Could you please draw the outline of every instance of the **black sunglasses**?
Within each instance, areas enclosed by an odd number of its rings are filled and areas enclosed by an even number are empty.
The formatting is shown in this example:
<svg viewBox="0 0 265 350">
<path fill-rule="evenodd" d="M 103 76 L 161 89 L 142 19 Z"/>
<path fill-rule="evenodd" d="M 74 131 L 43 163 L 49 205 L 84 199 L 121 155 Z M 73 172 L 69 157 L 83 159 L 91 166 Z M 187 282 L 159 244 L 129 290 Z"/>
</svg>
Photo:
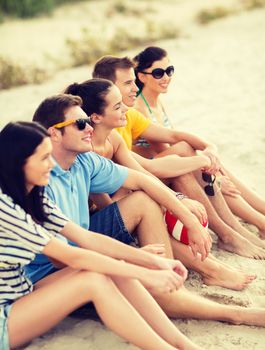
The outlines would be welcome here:
<svg viewBox="0 0 265 350">
<path fill-rule="evenodd" d="M 211 175 L 207 173 L 203 172 L 202 173 L 202 177 L 203 181 L 209 183 L 204 188 L 205 193 L 209 196 L 213 196 L 215 195 L 214 188 L 213 186 L 215 181 L 216 177 L 215 175 Z"/>
<path fill-rule="evenodd" d="M 79 130 L 83 130 L 85 129 L 87 124 L 90 126 L 92 125 L 92 121 L 90 117 L 87 118 L 77 119 L 75 122 L 78 129 Z"/>
<path fill-rule="evenodd" d="M 165 69 L 165 70 L 161 68 L 156 68 L 151 71 L 153 72 L 147 72 L 143 71 L 140 73 L 152 75 L 153 78 L 157 79 L 161 79 L 164 75 L 166 73 L 168 77 L 171 77 L 174 73 L 174 66 L 170 66 Z"/>
<path fill-rule="evenodd" d="M 84 130 L 87 124 L 91 126 L 92 126 L 92 122 L 91 117 L 86 117 L 88 118 L 70 119 L 65 121 L 57 124 L 53 125 L 53 127 L 59 129 L 64 127 L 75 123 L 79 131 Z"/>
</svg>

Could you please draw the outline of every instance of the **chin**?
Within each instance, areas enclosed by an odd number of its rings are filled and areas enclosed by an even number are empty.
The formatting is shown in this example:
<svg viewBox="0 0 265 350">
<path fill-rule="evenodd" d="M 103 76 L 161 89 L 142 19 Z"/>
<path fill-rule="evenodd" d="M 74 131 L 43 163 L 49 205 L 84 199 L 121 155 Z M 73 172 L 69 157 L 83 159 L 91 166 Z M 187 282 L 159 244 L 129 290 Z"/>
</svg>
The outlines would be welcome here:
<svg viewBox="0 0 265 350">
<path fill-rule="evenodd" d="M 38 186 L 43 187 L 43 186 L 47 186 L 49 183 L 49 178 L 44 180 L 39 184 L 38 185 Z"/>
<path fill-rule="evenodd" d="M 127 120 L 123 120 L 125 121 L 121 121 L 118 126 L 115 127 L 123 127 L 127 125 Z"/>
<path fill-rule="evenodd" d="M 132 108 L 133 107 L 135 103 L 135 99 L 133 100 L 127 102 L 129 103 L 126 103 L 126 106 L 130 108 Z"/>
</svg>

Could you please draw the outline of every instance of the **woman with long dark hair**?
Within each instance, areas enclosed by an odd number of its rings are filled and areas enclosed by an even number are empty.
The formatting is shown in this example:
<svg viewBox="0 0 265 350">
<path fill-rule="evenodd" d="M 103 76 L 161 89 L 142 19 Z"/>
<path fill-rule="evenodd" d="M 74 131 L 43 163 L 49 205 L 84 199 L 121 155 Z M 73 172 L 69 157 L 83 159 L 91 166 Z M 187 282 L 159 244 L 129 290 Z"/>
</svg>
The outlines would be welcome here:
<svg viewBox="0 0 265 350">
<path fill-rule="evenodd" d="M 136 82 L 139 89 L 139 93 L 134 106 L 138 110 L 147 118 L 151 119 L 154 122 L 169 128 L 174 127 L 167 114 L 166 109 L 161 100 L 160 95 L 167 93 L 172 78 L 174 73 L 174 67 L 170 61 L 167 51 L 162 48 L 154 46 L 149 46 L 134 57 L 135 66 Z M 256 226 L 259 230 L 260 237 L 265 239 L 265 200 L 253 191 L 222 165 L 221 169 L 221 173 L 217 173 L 217 178 L 216 182 L 218 182 L 225 199 L 229 207 L 234 214 L 247 222 Z M 155 154 L 165 150 L 165 154 L 170 154 L 168 145 L 164 144 L 149 144 L 145 139 L 139 139 L 133 149 L 140 154 L 144 155 Z M 230 222 L 237 231 L 242 233 L 242 235 L 255 244 L 264 248 L 264 243 L 259 240 L 244 228 L 230 215 Z M 192 156 L 194 152 L 188 152 L 185 156 Z"/>
<path fill-rule="evenodd" d="M 16 348 L 47 331 L 74 310 L 89 301 L 93 302 L 100 317 L 111 330 L 140 348 L 149 350 L 158 349 L 169 350 L 178 349 L 200 349 L 183 335 L 176 328 L 168 319 L 144 287 L 154 291 L 168 293 L 181 286 L 186 276 L 185 268 L 177 261 L 167 259 L 127 246 L 112 239 L 83 229 L 66 218 L 61 212 L 43 193 L 43 186 L 48 184 L 50 172 L 54 164 L 51 155 L 52 145 L 46 130 L 36 123 L 19 122 L 8 124 L 0 133 L 0 313 L 0 336 L 1 350 L 6 350 Z M 67 266 L 33 285 L 25 275 L 23 267 L 33 260 L 36 254 L 41 253 Z M 55 237 L 59 233 L 84 248 L 73 247 Z"/>
</svg>

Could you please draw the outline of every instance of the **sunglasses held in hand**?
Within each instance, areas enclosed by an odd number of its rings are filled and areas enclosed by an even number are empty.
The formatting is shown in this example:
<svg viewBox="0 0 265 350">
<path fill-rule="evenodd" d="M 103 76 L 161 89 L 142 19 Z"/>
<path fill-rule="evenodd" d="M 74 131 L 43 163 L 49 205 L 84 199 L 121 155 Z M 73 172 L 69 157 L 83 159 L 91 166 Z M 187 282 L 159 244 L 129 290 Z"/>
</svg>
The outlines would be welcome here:
<svg viewBox="0 0 265 350">
<path fill-rule="evenodd" d="M 209 183 L 204 188 L 205 193 L 209 196 L 213 196 L 215 195 L 214 188 L 213 186 L 215 181 L 216 177 L 215 175 L 211 175 L 207 173 L 203 172 L 202 173 L 202 178 L 204 182 Z"/>
<path fill-rule="evenodd" d="M 152 75 L 153 78 L 157 79 L 161 79 L 164 75 L 165 74 L 167 74 L 168 77 L 171 77 L 174 73 L 174 66 L 168 66 L 165 70 L 161 68 L 156 68 L 151 71 L 152 72 L 147 72 L 143 71 L 140 73 Z"/>
<path fill-rule="evenodd" d="M 70 119 L 63 122 L 58 123 L 52 126 L 53 127 L 59 129 L 60 129 L 64 127 L 75 123 L 76 126 L 80 131 L 85 129 L 87 124 L 91 126 L 92 124 L 91 118 L 89 117 L 85 118 L 75 119 Z"/>
</svg>

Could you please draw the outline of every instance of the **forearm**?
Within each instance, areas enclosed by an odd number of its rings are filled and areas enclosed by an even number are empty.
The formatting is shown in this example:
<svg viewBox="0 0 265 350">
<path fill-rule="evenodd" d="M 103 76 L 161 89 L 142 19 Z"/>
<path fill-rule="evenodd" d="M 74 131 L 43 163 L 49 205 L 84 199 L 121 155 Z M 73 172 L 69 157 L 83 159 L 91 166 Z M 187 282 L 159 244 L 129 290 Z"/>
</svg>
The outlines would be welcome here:
<svg viewBox="0 0 265 350">
<path fill-rule="evenodd" d="M 132 156 L 133 162 L 131 161 L 123 162 L 123 164 L 122 165 L 134 170 L 135 170 L 150 176 L 153 176 L 151 172 L 143 165 L 145 165 L 145 161 L 142 161 L 140 158 L 146 159 L 140 156 L 138 157 L 141 157 L 136 160 L 134 156 Z M 133 153 L 132 151 L 131 154 Z M 146 160 L 148 161 L 147 158 Z"/>
<path fill-rule="evenodd" d="M 62 231 L 62 234 L 70 240 L 75 242 L 78 246 L 83 248 L 92 250 L 101 254 L 103 254 L 113 258 L 118 259 L 124 260 L 135 264 L 148 267 L 154 267 L 156 256 L 141 250 L 122 243 L 116 240 L 104 235 L 85 230 L 72 222 L 69 222 Z"/>
<path fill-rule="evenodd" d="M 129 175 L 125 182 L 123 186 L 135 190 L 141 190 L 145 192 L 150 197 L 159 204 L 169 210 L 180 219 L 181 222 L 188 228 L 189 228 L 199 223 L 196 217 L 177 199 L 173 192 L 168 187 L 161 183 L 151 177 L 147 177 L 146 175 L 138 176 L 137 172 L 130 170 Z"/>
<path fill-rule="evenodd" d="M 96 252 L 92 251 L 85 250 L 78 248 L 76 248 L 80 250 L 74 259 L 72 267 L 76 269 L 85 269 L 94 271 L 99 273 L 116 276 L 122 277 L 133 278 L 141 280 L 144 276 L 145 273 L 147 273 L 147 269 L 144 267 L 138 266 L 124 261 L 120 261 Z"/>
<path fill-rule="evenodd" d="M 45 254 L 50 258 L 59 260 L 60 262 L 77 270 L 87 270 L 104 274 L 109 275 L 132 278 L 142 279 L 148 271 L 148 269 L 128 263 L 121 261 L 117 260 L 94 251 L 89 250 L 70 246 L 53 238 L 44 249 L 43 252 Z"/>
<path fill-rule="evenodd" d="M 165 178 L 170 178 L 186 174 L 195 170 L 203 168 L 210 166 L 211 163 L 209 158 L 203 155 L 199 156 L 187 157 L 179 157 L 175 155 L 170 155 L 160 158 L 156 158 L 148 161 L 146 169 L 156 176 L 162 179 Z"/>
<path fill-rule="evenodd" d="M 203 150 L 208 147 L 213 147 L 214 145 L 203 139 L 202 138 L 192 134 L 184 132 L 178 131 L 176 136 L 176 140 L 177 139 L 179 140 L 175 142 L 185 141 L 195 150 Z"/>
</svg>

